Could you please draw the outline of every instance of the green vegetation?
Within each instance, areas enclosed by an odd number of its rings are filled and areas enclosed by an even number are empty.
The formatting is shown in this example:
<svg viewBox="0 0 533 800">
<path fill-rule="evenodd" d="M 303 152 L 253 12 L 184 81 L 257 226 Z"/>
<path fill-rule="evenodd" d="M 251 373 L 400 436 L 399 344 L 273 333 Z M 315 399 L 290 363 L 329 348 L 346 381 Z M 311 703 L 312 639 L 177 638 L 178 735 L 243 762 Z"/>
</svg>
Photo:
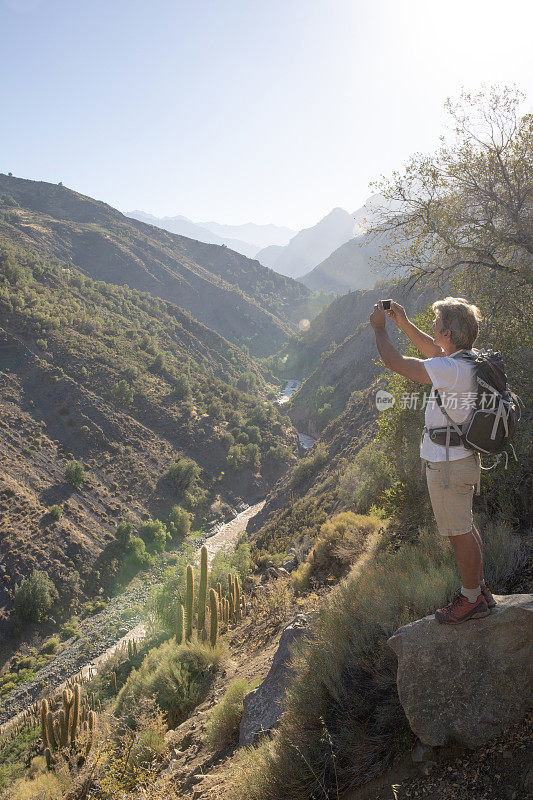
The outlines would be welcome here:
<svg viewBox="0 0 533 800">
<path fill-rule="evenodd" d="M 213 679 L 214 674 L 212 668 L 217 666 L 223 655 L 223 648 L 213 648 L 196 641 L 179 645 L 172 639 L 157 648 L 152 649 L 144 659 L 139 669 L 133 671 L 118 696 L 115 712 L 131 720 L 135 708 L 141 697 L 153 697 L 165 715 L 167 726 L 174 728 L 186 719 L 194 708 L 204 697 Z"/>
<path fill-rule="evenodd" d="M 395 552 L 391 545 L 392 531 L 371 533 L 364 551 L 345 580 L 332 590 L 313 625 L 309 640 L 298 647 L 294 662 L 295 676 L 287 695 L 286 708 L 277 734 L 273 741 L 242 753 L 234 770 L 235 783 L 230 794 L 231 800 L 264 800 L 304 800 L 321 794 L 352 789 L 376 777 L 392 762 L 397 754 L 412 745 L 413 739 L 398 699 L 396 685 L 396 659 L 386 644 L 387 638 L 400 626 L 432 612 L 436 606 L 448 601 L 458 586 L 452 550 L 430 531 L 423 530 L 416 544 L 405 544 Z M 509 530 L 494 527 L 486 531 L 487 549 L 486 569 L 488 582 L 499 592 L 507 590 L 507 581 L 525 555 L 523 543 Z M 498 573 L 505 577 L 499 582 Z"/>
<path fill-rule="evenodd" d="M 59 520 L 63 513 L 63 509 L 58 504 L 54 504 L 48 508 L 48 512 L 52 518 L 56 521 Z"/>
<path fill-rule="evenodd" d="M 197 464 L 192 459 L 182 458 L 173 462 L 166 474 L 167 479 L 178 492 L 185 492 L 185 490 L 190 489 L 196 484 L 199 476 L 200 470 Z"/>
<path fill-rule="evenodd" d="M 47 639 L 43 644 L 40 651 L 41 653 L 50 654 L 54 654 L 58 652 L 60 648 L 60 642 L 58 637 L 52 636 Z"/>
<path fill-rule="evenodd" d="M 85 475 L 83 465 L 75 460 L 72 460 L 67 463 L 65 470 L 65 480 L 70 484 L 76 488 L 79 489 L 85 479 Z"/>
<path fill-rule="evenodd" d="M 320 441 L 312 449 L 309 455 L 301 459 L 292 471 L 289 483 L 290 488 L 295 489 L 309 482 L 315 471 L 325 464 L 327 460 L 327 452 L 324 444 Z"/>
<path fill-rule="evenodd" d="M 118 404 L 127 407 L 133 405 L 134 395 L 132 388 L 124 378 L 112 387 L 111 392 L 111 398 Z"/>
<path fill-rule="evenodd" d="M 133 526 L 131 522 L 120 521 L 115 532 L 115 536 L 121 547 L 126 548 L 132 536 L 133 532 Z"/>
<path fill-rule="evenodd" d="M 230 683 L 224 695 L 211 712 L 207 726 L 205 736 L 208 747 L 215 751 L 236 745 L 239 737 L 239 727 L 243 711 L 243 700 L 246 694 L 253 690 L 256 684 L 249 684 L 245 678 L 237 678 Z"/>
<path fill-rule="evenodd" d="M 58 593 L 52 581 L 47 574 L 38 570 L 34 570 L 31 574 L 15 586 L 15 593 L 13 615 L 14 621 L 19 624 L 38 623 L 44 619 L 58 598 Z"/>
<path fill-rule="evenodd" d="M 169 514 L 166 525 L 169 532 L 173 539 L 183 539 L 190 533 L 191 525 L 191 515 L 184 509 L 177 505 L 173 505 Z"/>
<path fill-rule="evenodd" d="M 17 735 L 0 748 L 0 791 L 6 790 L 14 785 L 15 781 L 23 775 L 25 770 L 25 762 L 27 754 L 36 744 L 40 734 L 39 728 L 34 728 L 24 727 Z"/>
<path fill-rule="evenodd" d="M 141 526 L 140 530 L 140 534 L 150 552 L 163 552 L 166 548 L 167 542 L 170 538 L 170 534 L 164 524 L 159 520 L 150 520 Z"/>
<path fill-rule="evenodd" d="M 321 527 L 316 541 L 307 558 L 291 576 L 294 587 L 298 591 L 309 589 L 312 585 L 322 583 L 329 579 L 335 579 L 335 583 L 345 575 L 349 568 L 364 552 L 367 542 L 383 525 L 382 519 L 374 516 L 364 516 L 350 512 L 342 512 L 327 520 Z"/>
<path fill-rule="evenodd" d="M 0 237 L 0 314 L 7 329 L 30 343 L 45 340 L 51 361 L 41 363 L 42 381 L 58 384 L 68 376 L 142 420 L 165 417 L 167 423 L 182 433 L 185 439 L 204 442 L 206 447 L 220 453 L 220 468 L 224 468 L 229 448 L 239 435 L 247 437 L 248 450 L 240 451 L 235 464 L 260 469 L 264 462 L 279 469 L 290 456 L 283 448 L 285 438 L 280 422 L 283 417 L 277 408 L 265 400 L 267 388 L 257 366 L 234 345 L 203 326 L 173 304 L 129 288 L 93 280 L 72 266 L 15 246 Z M 192 509 L 208 499 L 201 484 L 198 466 L 188 459 L 171 466 L 168 476 L 170 483 L 174 481 L 180 504 Z M 86 441 L 91 439 L 91 428 L 80 424 L 79 432 Z M 213 418 L 203 416 L 210 410 L 217 415 L 217 429 L 213 430 Z M 161 353 L 161 369 L 153 370 L 154 360 Z M 69 422 L 76 431 L 77 419 L 70 418 Z M 0 199 L 0 231 L 2 227 L 3 213 Z M 61 369 L 52 366 L 54 361 L 61 364 Z"/>
</svg>

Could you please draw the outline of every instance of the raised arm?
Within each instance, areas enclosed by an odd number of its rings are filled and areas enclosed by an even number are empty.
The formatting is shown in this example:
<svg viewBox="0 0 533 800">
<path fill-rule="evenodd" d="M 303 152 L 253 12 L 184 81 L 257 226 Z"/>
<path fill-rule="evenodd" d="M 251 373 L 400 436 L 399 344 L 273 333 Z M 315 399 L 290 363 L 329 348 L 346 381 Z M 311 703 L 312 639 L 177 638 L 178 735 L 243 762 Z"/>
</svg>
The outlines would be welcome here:
<svg viewBox="0 0 533 800">
<path fill-rule="evenodd" d="M 435 343 L 432 337 L 419 329 L 409 320 L 403 307 L 394 301 L 392 301 L 390 310 L 388 314 L 398 327 L 404 332 L 419 351 L 427 358 L 445 355 L 444 351 Z"/>
<path fill-rule="evenodd" d="M 410 379 L 417 382 L 431 384 L 431 380 L 425 368 L 423 360 L 402 355 L 393 345 L 388 336 L 385 325 L 386 323 L 386 314 L 379 303 L 374 306 L 374 310 L 370 316 L 370 322 L 374 331 L 377 347 L 382 361 L 384 365 L 393 371 Z"/>
</svg>

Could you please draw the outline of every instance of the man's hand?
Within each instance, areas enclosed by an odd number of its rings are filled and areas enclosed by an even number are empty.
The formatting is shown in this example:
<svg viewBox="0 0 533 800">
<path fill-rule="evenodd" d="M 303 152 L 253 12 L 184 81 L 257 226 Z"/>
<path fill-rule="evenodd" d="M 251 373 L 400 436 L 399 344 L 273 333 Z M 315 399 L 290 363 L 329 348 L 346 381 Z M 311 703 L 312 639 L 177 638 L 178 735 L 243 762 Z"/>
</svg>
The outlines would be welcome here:
<svg viewBox="0 0 533 800">
<path fill-rule="evenodd" d="M 387 315 L 394 321 L 397 326 L 401 328 L 403 324 L 407 322 L 408 320 L 405 310 L 398 302 L 392 301 L 390 310 Z"/>
<path fill-rule="evenodd" d="M 386 323 L 386 312 L 383 310 L 381 301 L 380 301 L 374 305 L 374 310 L 371 314 L 369 320 L 371 325 L 373 329 L 384 328 Z"/>
</svg>

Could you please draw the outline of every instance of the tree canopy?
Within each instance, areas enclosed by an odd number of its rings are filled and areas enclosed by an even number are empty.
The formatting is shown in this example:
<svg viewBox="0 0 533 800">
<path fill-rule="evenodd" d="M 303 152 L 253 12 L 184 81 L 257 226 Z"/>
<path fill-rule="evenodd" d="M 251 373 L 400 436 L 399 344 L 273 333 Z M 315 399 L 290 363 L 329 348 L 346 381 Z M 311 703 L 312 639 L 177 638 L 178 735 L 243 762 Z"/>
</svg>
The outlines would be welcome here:
<svg viewBox="0 0 533 800">
<path fill-rule="evenodd" d="M 458 272 L 469 272 L 473 278 L 489 271 L 514 278 L 522 285 L 533 283 L 533 113 L 520 116 L 519 109 L 524 96 L 516 89 L 493 87 L 474 94 L 463 92 L 458 102 L 447 101 L 446 108 L 453 122 L 453 135 L 448 141 L 441 136 L 441 148 L 431 156 L 415 154 L 403 169 L 373 185 L 384 198 L 372 230 L 375 235 L 386 235 L 389 244 L 386 258 L 394 272 L 407 277 L 413 284 L 428 274 L 445 280 Z"/>
</svg>

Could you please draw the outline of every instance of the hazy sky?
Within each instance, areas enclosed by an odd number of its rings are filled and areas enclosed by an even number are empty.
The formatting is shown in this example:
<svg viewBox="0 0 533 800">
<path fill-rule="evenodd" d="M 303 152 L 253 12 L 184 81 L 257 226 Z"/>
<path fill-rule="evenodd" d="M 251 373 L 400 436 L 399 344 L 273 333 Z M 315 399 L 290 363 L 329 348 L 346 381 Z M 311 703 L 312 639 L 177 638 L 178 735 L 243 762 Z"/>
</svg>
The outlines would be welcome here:
<svg viewBox="0 0 533 800">
<path fill-rule="evenodd" d="M 531 40 L 533 14 L 529 0 L 446 0 L 220 0 L 0 0 L 1 50 L 0 171 L 64 184 L 127 211 L 137 208 L 159 215 L 183 214 L 197 221 L 278 223 L 297 228 L 311 225 L 337 205 L 354 212 L 369 195 L 368 182 L 401 166 L 412 152 L 434 150 L 444 126 L 443 101 L 462 87 L 477 89 L 483 83 L 515 83 L 528 95 L 526 109 L 533 110 L 533 51 Z"/>
</svg>

